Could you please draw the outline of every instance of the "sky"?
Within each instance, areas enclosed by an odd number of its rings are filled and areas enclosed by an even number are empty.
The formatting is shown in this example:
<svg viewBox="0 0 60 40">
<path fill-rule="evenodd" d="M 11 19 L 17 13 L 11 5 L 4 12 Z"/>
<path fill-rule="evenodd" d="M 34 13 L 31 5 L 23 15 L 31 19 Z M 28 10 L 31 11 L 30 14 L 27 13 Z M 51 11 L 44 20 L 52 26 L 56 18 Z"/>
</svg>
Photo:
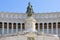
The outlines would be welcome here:
<svg viewBox="0 0 60 40">
<path fill-rule="evenodd" d="M 33 7 L 34 12 L 39 13 L 43 12 L 41 13 L 48 12 L 60 12 L 60 0 L 0 0 L 0 12 L 14 12 L 21 13 L 25 13 L 28 5 L 28 2 L 30 2 Z"/>
</svg>

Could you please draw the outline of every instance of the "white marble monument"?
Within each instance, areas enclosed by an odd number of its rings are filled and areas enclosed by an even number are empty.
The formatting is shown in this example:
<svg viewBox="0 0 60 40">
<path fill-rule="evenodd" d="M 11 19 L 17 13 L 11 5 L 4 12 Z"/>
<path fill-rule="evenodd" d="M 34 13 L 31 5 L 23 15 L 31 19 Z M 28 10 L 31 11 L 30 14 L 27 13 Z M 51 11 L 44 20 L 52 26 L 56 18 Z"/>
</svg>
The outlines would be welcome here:
<svg viewBox="0 0 60 40">
<path fill-rule="evenodd" d="M 15 34 L 11 35 L 6 35 L 1 37 L 0 40 L 59 40 L 59 37 L 58 36 L 46 34 L 42 33 L 38 33 L 35 28 L 35 26 L 36 20 L 32 17 L 27 17 L 29 18 L 25 19 L 25 30 L 21 33 L 23 34 L 18 33 L 14 35 Z"/>
<path fill-rule="evenodd" d="M 36 30 L 35 25 L 36 21 L 33 17 L 29 17 L 26 19 L 25 20 L 24 24 L 25 22 L 25 30 L 23 31 L 32 32 L 36 32 Z"/>
<path fill-rule="evenodd" d="M 40 32 L 40 33 L 36 30 L 36 27 L 35 24 L 38 20 L 34 19 L 34 17 L 32 15 L 34 12 L 33 12 L 32 5 L 29 3 L 27 8 L 27 12 L 26 12 L 28 17 L 27 17 L 24 19 L 24 24 L 25 24 L 25 30 L 17 32 L 17 30 L 18 28 L 17 27 L 19 26 L 16 24 L 17 26 L 16 26 L 16 31 L 17 33 L 15 34 L 13 33 L 11 35 L 9 34 L 9 35 L 2 35 L 0 36 L 0 40 L 59 40 L 59 37 L 57 35 L 54 35 L 54 34 L 46 34 L 46 33 L 44 33 L 44 25 L 43 25 L 43 33 Z M 3 22 L 3 26 L 2 26 L 3 28 L 2 28 L 3 30 L 2 30 L 3 32 L 2 33 L 4 34 L 4 22 Z M 12 25 L 12 32 L 13 32 L 13 25 Z M 41 19 L 40 19 L 40 22 L 41 22 Z M 43 19 L 43 22 L 44 22 L 44 19 Z M 47 25 L 47 28 L 48 28 L 48 25 Z M 22 26 L 21 26 L 21 29 L 22 29 Z M 57 30 L 56 33 L 58 33 Z M 8 27 L 8 24 L 7 27 Z M 20 15 L 19 16 L 20 16 Z M 19 20 L 20 21 L 20 20 Z M 13 24 L 13 23 L 12 23 Z M 57 26 L 57 25 L 56 25 Z M 57 28 L 56 28 L 57 29 Z M 48 30 L 48 29 L 47 29 Z M 48 32 L 48 31 L 47 31 Z"/>
</svg>

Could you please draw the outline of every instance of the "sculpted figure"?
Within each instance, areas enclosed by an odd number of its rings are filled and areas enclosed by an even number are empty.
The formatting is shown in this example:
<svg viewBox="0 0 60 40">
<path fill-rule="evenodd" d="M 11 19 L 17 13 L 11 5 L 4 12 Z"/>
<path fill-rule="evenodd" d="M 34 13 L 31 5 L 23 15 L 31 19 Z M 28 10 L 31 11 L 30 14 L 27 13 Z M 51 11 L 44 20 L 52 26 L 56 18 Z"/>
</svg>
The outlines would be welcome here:
<svg viewBox="0 0 60 40">
<path fill-rule="evenodd" d="M 32 16 L 33 12 L 34 14 L 32 6 L 29 1 L 28 5 L 26 13 L 27 13 L 27 16 Z"/>
</svg>

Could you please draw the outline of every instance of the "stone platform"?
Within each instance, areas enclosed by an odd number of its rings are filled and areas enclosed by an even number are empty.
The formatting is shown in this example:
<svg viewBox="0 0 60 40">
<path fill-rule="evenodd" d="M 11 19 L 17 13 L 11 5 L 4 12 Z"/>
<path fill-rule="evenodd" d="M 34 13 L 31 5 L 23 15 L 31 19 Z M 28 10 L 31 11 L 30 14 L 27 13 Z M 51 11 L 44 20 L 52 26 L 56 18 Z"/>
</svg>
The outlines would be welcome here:
<svg viewBox="0 0 60 40">
<path fill-rule="evenodd" d="M 16 34 L 12 34 L 8 35 L 10 34 L 6 35 L 2 35 L 0 36 L 0 40 L 30 40 L 27 38 L 31 37 L 29 38 L 34 38 L 34 40 L 60 40 L 58 36 L 49 34 L 37 33 L 30 32 L 28 33 L 24 33 L 24 31 L 22 35 L 20 32 Z"/>
</svg>

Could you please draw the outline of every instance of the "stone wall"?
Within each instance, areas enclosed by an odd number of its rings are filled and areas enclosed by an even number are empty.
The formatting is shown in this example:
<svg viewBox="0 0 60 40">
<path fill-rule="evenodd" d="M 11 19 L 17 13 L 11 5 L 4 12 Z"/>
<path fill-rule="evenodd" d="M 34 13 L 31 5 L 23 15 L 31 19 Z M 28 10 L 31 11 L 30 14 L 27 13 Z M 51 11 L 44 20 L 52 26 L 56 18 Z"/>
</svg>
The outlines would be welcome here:
<svg viewBox="0 0 60 40">
<path fill-rule="evenodd" d="M 16 13 L 10 12 L 12 13 L 6 12 L 0 12 L 0 22 L 4 21 L 7 22 L 24 22 L 24 19 L 27 18 L 27 17 L 26 13 Z M 60 23 L 60 12 L 52 12 L 50 13 L 34 13 L 33 16 L 37 21 L 38 22 L 44 22 L 42 21 L 47 22 L 53 22 L 57 21 L 57 18 Z"/>
</svg>

